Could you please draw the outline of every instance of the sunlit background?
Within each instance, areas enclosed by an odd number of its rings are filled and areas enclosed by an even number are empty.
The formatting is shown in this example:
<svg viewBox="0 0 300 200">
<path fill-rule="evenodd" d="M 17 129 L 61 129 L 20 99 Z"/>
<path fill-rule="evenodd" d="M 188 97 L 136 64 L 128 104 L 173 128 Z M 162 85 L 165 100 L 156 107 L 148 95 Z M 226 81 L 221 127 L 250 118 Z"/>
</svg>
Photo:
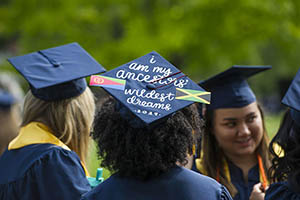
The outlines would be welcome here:
<svg viewBox="0 0 300 200">
<path fill-rule="evenodd" d="M 83 47 L 100 63 L 107 69 L 111 69 L 152 51 L 156 51 L 197 82 L 225 69 L 233 65 L 273 65 L 272 70 L 252 78 L 249 81 L 251 86 L 257 94 L 259 100 L 267 112 L 267 127 L 271 136 L 276 132 L 281 114 L 280 100 L 291 80 L 300 66 L 300 0 L 237 0 L 233 1 L 227 0 L 138 0 L 91 0 L 87 1 L 77 0 L 0 0 L 0 72 L 7 71 L 17 74 L 6 60 L 7 58 L 76 41 Z M 27 84 L 20 78 L 24 91 L 28 88 Z M 98 164 L 95 160 L 95 149 L 90 163 Z M 90 171 L 96 171 L 93 167 Z"/>
</svg>

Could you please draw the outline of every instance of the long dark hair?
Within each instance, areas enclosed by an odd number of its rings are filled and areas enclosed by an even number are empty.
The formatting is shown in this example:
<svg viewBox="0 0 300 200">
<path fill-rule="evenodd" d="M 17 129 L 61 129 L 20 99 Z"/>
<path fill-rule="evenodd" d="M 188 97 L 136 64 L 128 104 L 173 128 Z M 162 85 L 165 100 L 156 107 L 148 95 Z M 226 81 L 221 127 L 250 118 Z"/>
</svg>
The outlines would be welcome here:
<svg viewBox="0 0 300 200">
<path fill-rule="evenodd" d="M 282 119 L 281 124 L 277 133 L 271 141 L 269 149 L 272 155 L 274 156 L 272 160 L 272 166 L 269 171 L 269 174 L 274 182 L 283 181 L 289 181 L 291 186 L 295 187 L 295 191 L 300 191 L 300 128 L 292 118 L 289 110 L 287 110 Z M 282 151 L 278 152 L 278 144 L 280 147 Z"/>
<path fill-rule="evenodd" d="M 228 189 L 232 196 L 236 195 L 237 191 L 235 187 L 227 178 L 225 174 L 225 170 L 223 164 L 223 160 L 225 159 L 225 155 L 221 148 L 217 145 L 217 141 L 213 133 L 214 110 L 206 110 L 205 115 L 205 126 L 202 144 L 203 145 L 202 149 L 203 153 L 202 163 L 207 175 L 215 179 L 217 178 L 217 172 L 219 169 L 219 180 L 221 184 L 225 185 L 227 189 Z M 260 106 L 258 105 L 259 110 L 262 118 L 263 128 L 263 138 L 256 151 L 262 158 L 265 171 L 268 171 L 270 164 L 270 157 L 268 151 L 268 136 L 266 131 L 263 112 Z"/>
<path fill-rule="evenodd" d="M 94 131 L 92 135 L 98 146 L 98 153 L 99 157 L 102 161 L 101 166 L 108 168 L 113 172 L 117 172 L 120 176 L 140 179 L 145 180 L 156 177 L 174 167 L 176 163 L 185 164 L 187 163 L 186 157 L 188 153 L 192 153 L 194 143 L 195 139 L 193 134 L 200 134 L 202 122 L 199 117 L 196 107 L 193 105 L 178 111 L 157 127 L 151 129 L 143 128 L 134 128 L 129 125 L 128 121 L 122 118 L 120 114 L 116 109 L 116 100 L 110 97 L 100 105 L 94 123 Z"/>
</svg>

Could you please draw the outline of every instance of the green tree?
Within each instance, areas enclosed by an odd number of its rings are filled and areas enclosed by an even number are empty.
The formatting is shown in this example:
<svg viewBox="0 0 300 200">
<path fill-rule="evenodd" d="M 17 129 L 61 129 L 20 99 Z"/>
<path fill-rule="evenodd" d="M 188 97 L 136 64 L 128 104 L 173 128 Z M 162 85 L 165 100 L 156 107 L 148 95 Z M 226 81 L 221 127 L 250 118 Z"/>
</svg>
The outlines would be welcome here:
<svg viewBox="0 0 300 200">
<path fill-rule="evenodd" d="M 100 0 L 83 1 L 79 0 L 51 0 L 46 1 L 30 0 L 3 0 L 0 4 L 0 44 L 3 52 L 8 52 L 12 55 L 18 55 L 75 41 L 79 42 L 87 50 L 103 65 L 108 69 L 111 69 L 154 50 L 158 52 L 184 71 L 196 81 L 198 81 L 223 70 L 234 64 L 267 65 L 272 65 L 273 69 L 268 75 L 268 85 L 262 75 L 258 77 L 255 81 L 261 90 L 271 92 L 277 89 L 276 83 L 278 79 L 294 76 L 300 62 L 298 54 L 300 46 L 300 32 L 299 19 L 300 3 L 295 0 L 267 0 L 263 1 L 255 0 L 238 0 L 234 1 L 224 0 L 188 0 L 184 1 L 174 0 L 143 0 L 139 1 L 127 0 L 114 0 L 110 1 Z M 4 62 L 4 66 L 9 69 L 8 64 Z"/>
</svg>

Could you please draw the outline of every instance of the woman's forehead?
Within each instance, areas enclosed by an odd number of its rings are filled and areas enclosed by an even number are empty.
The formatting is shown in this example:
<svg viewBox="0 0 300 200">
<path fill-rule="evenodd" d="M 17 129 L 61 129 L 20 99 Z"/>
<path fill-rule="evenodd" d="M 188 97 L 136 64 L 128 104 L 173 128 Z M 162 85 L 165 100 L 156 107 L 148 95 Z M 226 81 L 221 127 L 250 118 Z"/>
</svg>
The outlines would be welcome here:
<svg viewBox="0 0 300 200">
<path fill-rule="evenodd" d="M 239 108 L 228 108 L 216 109 L 214 112 L 214 118 L 217 119 L 238 118 L 242 118 L 246 117 L 251 114 L 259 112 L 259 110 L 256 102 L 254 102 L 246 106 Z"/>
</svg>

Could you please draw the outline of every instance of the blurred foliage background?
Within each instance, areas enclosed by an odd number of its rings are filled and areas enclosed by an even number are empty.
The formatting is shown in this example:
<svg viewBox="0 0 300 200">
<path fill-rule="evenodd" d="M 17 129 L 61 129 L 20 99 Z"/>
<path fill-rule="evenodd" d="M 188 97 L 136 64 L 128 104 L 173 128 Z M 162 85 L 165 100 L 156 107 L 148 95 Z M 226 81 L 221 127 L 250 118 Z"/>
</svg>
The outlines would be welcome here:
<svg viewBox="0 0 300 200">
<path fill-rule="evenodd" d="M 25 0 L 0 0 L 0 61 L 1 69 L 12 70 L 5 59 L 11 56 L 19 55 L 76 41 L 86 49 L 107 69 L 111 69 L 154 50 L 166 58 L 196 81 L 206 78 L 233 65 L 273 65 L 273 70 L 250 81 L 259 94 L 266 94 L 283 93 L 281 87 L 285 80 L 290 80 L 297 70 L 300 63 L 300 57 L 298 53 L 300 49 L 300 2 L 296 0 L 238 0 L 234 1 L 224 0 L 182 0 L 109 0 L 91 0 L 87 1 L 77 0 Z"/>
<path fill-rule="evenodd" d="M 213 0 L 138 0 L 91 0 L 87 1 L 77 0 L 0 0 L 0 71 L 16 71 L 7 63 L 6 58 L 56 46 L 76 41 L 103 65 L 108 70 L 155 50 L 197 82 L 223 70 L 233 65 L 272 65 L 273 69 L 249 79 L 250 84 L 268 112 L 279 113 L 281 98 L 299 67 L 300 63 L 300 1 L 296 0 Z M 24 89 L 28 87 L 26 83 L 22 83 Z"/>
</svg>

